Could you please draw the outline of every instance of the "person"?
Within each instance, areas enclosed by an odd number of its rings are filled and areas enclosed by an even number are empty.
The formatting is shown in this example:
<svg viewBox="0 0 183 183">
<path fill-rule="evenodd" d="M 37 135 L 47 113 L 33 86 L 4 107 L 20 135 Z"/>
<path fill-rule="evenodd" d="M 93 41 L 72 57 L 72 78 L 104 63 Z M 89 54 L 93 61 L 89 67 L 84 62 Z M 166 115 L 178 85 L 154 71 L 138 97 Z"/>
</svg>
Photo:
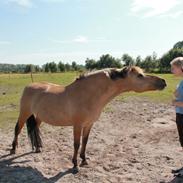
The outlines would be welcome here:
<svg viewBox="0 0 183 183">
<path fill-rule="evenodd" d="M 172 101 L 173 106 L 175 106 L 176 112 L 176 122 L 179 138 L 180 144 L 183 151 L 183 80 L 181 80 L 179 84 L 178 84 L 176 89 L 174 93 L 175 98 L 176 99 Z M 178 57 L 174 59 L 173 59 L 170 64 L 171 64 L 171 72 L 176 76 L 183 77 L 183 57 Z"/>
</svg>

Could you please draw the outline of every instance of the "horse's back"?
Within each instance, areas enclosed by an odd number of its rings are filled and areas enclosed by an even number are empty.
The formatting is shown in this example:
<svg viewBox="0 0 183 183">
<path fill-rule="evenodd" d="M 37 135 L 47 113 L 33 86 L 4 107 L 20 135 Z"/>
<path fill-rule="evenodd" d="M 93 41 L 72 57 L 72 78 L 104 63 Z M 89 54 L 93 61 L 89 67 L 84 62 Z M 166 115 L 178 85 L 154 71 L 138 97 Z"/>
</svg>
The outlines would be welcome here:
<svg viewBox="0 0 183 183">
<path fill-rule="evenodd" d="M 46 95 L 50 93 L 56 94 L 64 91 L 64 87 L 63 87 L 60 85 L 50 83 L 42 82 L 32 83 L 24 88 L 24 90 L 21 98 L 20 105 L 21 109 L 24 110 L 31 110 L 31 107 L 35 106 L 36 103 L 40 103 L 38 102 Z"/>
<path fill-rule="evenodd" d="M 63 86 L 51 83 L 42 82 L 39 82 L 35 83 L 31 83 L 30 85 L 26 86 L 24 90 L 23 95 L 29 95 L 31 96 L 36 95 L 40 93 L 47 92 L 56 93 L 61 92 L 65 89 L 64 88 Z"/>
</svg>

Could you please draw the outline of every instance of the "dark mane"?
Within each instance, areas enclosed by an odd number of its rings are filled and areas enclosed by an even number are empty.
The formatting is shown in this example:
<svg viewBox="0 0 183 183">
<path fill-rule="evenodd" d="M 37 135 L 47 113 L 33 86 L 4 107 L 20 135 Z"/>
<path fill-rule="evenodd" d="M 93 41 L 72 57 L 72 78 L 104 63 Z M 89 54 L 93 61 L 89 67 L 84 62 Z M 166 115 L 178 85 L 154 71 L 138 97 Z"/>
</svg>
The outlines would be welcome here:
<svg viewBox="0 0 183 183">
<path fill-rule="evenodd" d="M 107 68 L 99 70 L 96 70 L 84 73 L 79 76 L 76 80 L 76 81 L 85 79 L 89 77 L 100 73 L 104 73 L 113 80 L 116 80 L 121 78 L 125 78 L 130 70 L 130 72 L 136 72 L 136 73 L 140 72 L 143 73 L 142 69 L 138 67 L 134 66 L 130 66 L 128 67 L 126 66 L 122 68 Z"/>
</svg>

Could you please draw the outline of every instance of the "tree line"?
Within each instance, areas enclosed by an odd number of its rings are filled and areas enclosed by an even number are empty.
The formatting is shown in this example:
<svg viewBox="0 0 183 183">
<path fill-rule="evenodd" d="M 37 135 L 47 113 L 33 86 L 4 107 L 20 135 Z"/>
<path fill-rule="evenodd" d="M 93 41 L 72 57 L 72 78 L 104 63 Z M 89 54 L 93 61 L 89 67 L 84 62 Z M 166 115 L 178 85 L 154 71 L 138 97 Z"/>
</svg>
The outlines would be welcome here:
<svg viewBox="0 0 183 183">
<path fill-rule="evenodd" d="M 45 64 L 41 67 L 37 65 L 33 65 L 29 64 L 28 65 L 20 64 L 15 65 L 11 64 L 0 64 L 0 72 L 5 72 L 3 73 L 9 72 L 20 73 L 39 72 L 53 72 L 51 73 L 60 72 L 77 71 L 90 70 L 106 68 L 113 67 L 120 68 L 124 66 L 134 65 L 138 66 L 142 68 L 147 72 L 166 73 L 170 72 L 170 62 L 175 58 L 181 56 L 183 56 L 183 41 L 180 41 L 175 44 L 170 50 L 161 57 L 159 59 L 155 52 L 152 53 L 152 55 L 149 55 L 142 59 L 140 55 L 135 58 L 134 58 L 128 54 L 127 53 L 123 54 L 121 58 L 116 58 L 108 54 L 103 55 L 97 60 L 87 58 L 85 62 L 85 65 L 78 65 L 74 60 L 71 64 L 67 63 L 66 64 L 61 61 L 58 64 L 54 62 L 49 62 Z"/>
</svg>

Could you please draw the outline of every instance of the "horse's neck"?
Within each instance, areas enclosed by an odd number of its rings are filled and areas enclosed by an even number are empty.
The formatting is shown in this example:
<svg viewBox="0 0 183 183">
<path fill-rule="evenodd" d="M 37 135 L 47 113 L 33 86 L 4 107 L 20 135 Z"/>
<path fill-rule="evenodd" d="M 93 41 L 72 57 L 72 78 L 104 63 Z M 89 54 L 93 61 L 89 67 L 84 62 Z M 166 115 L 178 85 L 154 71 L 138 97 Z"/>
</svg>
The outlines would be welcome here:
<svg viewBox="0 0 183 183">
<path fill-rule="evenodd" d="M 109 79 L 107 76 L 103 75 L 102 76 L 98 75 L 99 76 L 93 76 L 89 78 L 85 79 L 83 79 L 72 84 L 72 86 L 71 86 L 73 91 L 80 90 L 81 92 L 84 91 L 85 95 L 81 96 L 82 98 L 86 98 L 86 101 L 92 105 L 96 106 L 96 105 L 100 107 L 98 108 L 102 108 L 115 97 L 121 93 L 127 90 L 124 89 L 126 88 L 120 87 L 119 87 L 117 83 Z M 123 83 L 119 83 L 122 85 L 123 87 Z"/>
<path fill-rule="evenodd" d="M 129 85 L 127 81 L 126 80 L 122 81 L 122 80 L 118 82 L 114 82 L 116 81 L 110 83 L 110 85 L 109 85 L 107 90 L 105 90 L 101 96 L 101 99 L 103 103 L 103 107 L 104 106 L 114 98 L 122 93 L 127 92 L 131 90 L 129 87 Z"/>
<path fill-rule="evenodd" d="M 108 79 L 105 75 L 99 74 L 95 75 L 92 75 L 87 78 L 82 79 L 74 82 L 71 86 L 72 87 L 85 91 L 86 95 L 89 94 L 94 94 L 92 95 L 96 94 L 94 95 L 98 94 L 101 94 L 107 90 L 110 86 L 108 85 L 110 85 L 109 78 Z"/>
</svg>

